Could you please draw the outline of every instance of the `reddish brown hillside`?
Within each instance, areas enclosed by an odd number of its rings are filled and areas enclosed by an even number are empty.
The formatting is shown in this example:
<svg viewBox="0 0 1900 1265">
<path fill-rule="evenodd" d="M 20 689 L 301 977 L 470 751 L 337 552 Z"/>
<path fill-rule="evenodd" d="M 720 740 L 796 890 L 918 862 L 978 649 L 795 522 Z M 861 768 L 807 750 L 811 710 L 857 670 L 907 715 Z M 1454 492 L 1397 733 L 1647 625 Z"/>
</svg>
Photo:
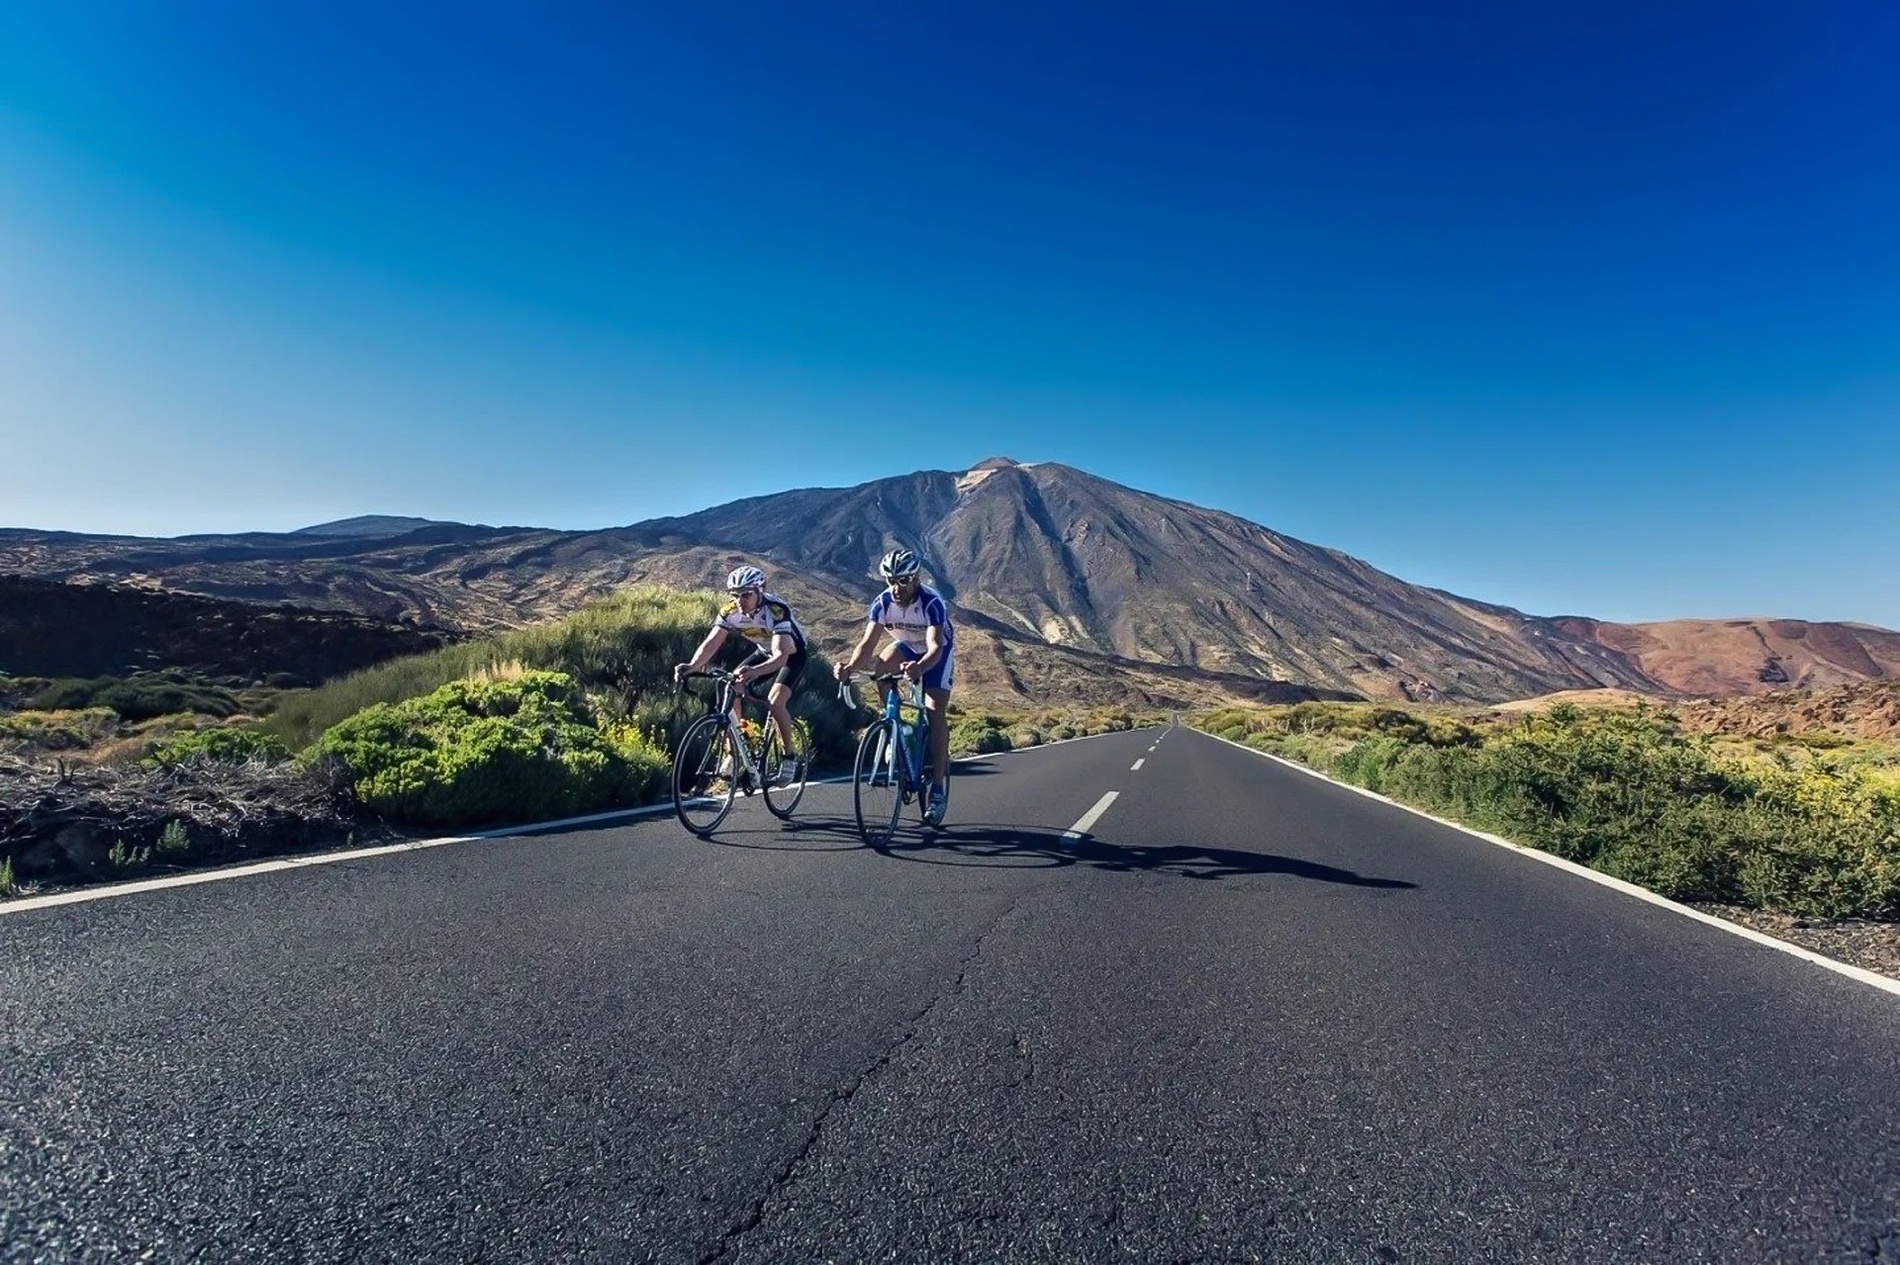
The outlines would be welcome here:
<svg viewBox="0 0 1900 1265">
<path fill-rule="evenodd" d="M 1670 691 L 1689 696 L 1726 696 L 1760 694 L 1787 688 L 1820 689 L 1855 682 L 1900 677 L 1900 633 L 1864 625 L 1777 619 L 1685 620 L 1638 624 L 1617 624 L 1578 619 L 1561 621 L 1571 635 L 1587 639 L 1626 656 L 1642 673 Z"/>
<path fill-rule="evenodd" d="M 1786 690 L 1745 698 L 1696 701 L 1677 709 L 1685 727 L 1701 732 L 1771 738 L 1779 734 L 1830 733 L 1857 740 L 1900 741 L 1900 681 L 1848 684 L 1814 692 Z"/>
</svg>

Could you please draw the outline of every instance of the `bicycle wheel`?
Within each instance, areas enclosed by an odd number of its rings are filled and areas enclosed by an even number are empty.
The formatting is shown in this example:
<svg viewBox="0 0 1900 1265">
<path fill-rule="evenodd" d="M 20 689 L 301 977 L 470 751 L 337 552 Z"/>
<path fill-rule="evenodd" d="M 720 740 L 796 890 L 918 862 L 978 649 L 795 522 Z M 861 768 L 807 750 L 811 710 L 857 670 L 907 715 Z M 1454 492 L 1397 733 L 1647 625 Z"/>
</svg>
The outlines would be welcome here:
<svg viewBox="0 0 1900 1265">
<path fill-rule="evenodd" d="M 804 726 L 794 723 L 792 749 L 788 752 L 781 752 L 777 727 L 768 720 L 763 762 L 764 780 L 763 794 L 768 810 L 780 819 L 789 819 L 803 796 L 810 773 L 811 759 L 809 732 Z"/>
<path fill-rule="evenodd" d="M 903 804 L 903 794 L 896 766 L 895 724 L 884 718 L 867 729 L 860 742 L 854 767 L 854 806 L 859 830 L 867 844 L 877 848 L 888 842 L 894 832 Z"/>
<path fill-rule="evenodd" d="M 707 838 L 732 808 L 736 787 L 733 769 L 737 767 L 724 717 L 710 715 L 701 717 L 689 727 L 676 750 L 672 779 L 673 799 L 678 819 L 692 833 Z"/>
</svg>

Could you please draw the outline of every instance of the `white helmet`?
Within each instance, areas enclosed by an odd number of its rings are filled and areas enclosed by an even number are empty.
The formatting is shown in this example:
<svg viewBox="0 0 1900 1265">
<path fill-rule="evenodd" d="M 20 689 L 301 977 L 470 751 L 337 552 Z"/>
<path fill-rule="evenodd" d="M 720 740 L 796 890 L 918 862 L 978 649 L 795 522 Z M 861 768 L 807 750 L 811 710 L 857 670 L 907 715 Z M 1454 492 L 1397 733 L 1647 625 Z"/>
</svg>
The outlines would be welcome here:
<svg viewBox="0 0 1900 1265">
<path fill-rule="evenodd" d="M 730 594 L 752 589 L 763 590 L 766 583 L 766 577 L 763 571 L 755 566 L 745 565 L 732 570 L 726 579 L 726 589 Z"/>
<path fill-rule="evenodd" d="M 912 551 L 901 547 L 892 550 L 882 557 L 879 566 L 879 575 L 888 580 L 892 580 L 916 576 L 920 569 L 920 562 Z"/>
</svg>

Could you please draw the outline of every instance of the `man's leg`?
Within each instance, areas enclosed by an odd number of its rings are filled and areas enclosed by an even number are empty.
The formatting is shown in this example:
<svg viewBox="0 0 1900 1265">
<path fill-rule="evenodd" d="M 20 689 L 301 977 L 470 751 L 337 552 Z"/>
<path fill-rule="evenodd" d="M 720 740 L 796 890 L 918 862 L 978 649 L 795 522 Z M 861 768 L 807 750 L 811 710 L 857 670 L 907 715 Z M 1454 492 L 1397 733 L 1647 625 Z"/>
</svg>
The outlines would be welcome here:
<svg viewBox="0 0 1900 1265">
<path fill-rule="evenodd" d="M 788 703 L 792 693 L 791 687 L 783 683 L 776 683 L 769 692 L 768 697 L 771 718 L 777 729 L 782 752 L 793 751 L 793 727 L 788 708 Z"/>
<path fill-rule="evenodd" d="M 873 661 L 872 666 L 876 674 L 896 673 L 907 660 L 900 643 L 893 642 L 878 652 Z M 887 682 L 882 685 L 879 703 L 882 707 L 884 697 L 894 692 L 900 692 L 900 682 Z"/>
<path fill-rule="evenodd" d="M 925 708 L 930 720 L 930 743 L 931 779 L 934 784 L 941 786 L 947 781 L 949 734 L 949 725 L 947 709 L 950 693 L 949 689 L 925 689 Z"/>
</svg>

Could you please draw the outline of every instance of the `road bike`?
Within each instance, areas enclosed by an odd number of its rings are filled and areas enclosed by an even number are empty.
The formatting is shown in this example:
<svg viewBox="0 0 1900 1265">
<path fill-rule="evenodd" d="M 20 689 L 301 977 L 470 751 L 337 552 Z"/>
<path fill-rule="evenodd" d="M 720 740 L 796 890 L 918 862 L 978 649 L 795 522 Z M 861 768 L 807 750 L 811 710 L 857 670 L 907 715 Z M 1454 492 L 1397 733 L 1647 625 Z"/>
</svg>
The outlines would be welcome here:
<svg viewBox="0 0 1900 1265">
<path fill-rule="evenodd" d="M 858 828 L 866 842 L 875 848 L 889 842 L 905 805 L 917 802 L 921 824 L 931 828 L 942 827 L 942 814 L 929 811 L 929 784 L 925 776 L 930 748 L 930 718 L 924 707 L 922 685 L 912 681 L 909 699 L 900 698 L 899 685 L 909 679 L 894 673 L 868 677 L 880 688 L 884 701 L 882 714 L 866 729 L 859 743 L 854 766 L 854 807 Z M 854 707 L 856 701 L 850 691 L 850 678 L 841 681 L 841 696 Z"/>
<path fill-rule="evenodd" d="M 689 673 L 680 679 L 681 690 L 697 678 L 716 683 L 708 710 L 689 725 L 676 748 L 672 772 L 673 803 L 679 820 L 691 833 L 708 838 L 729 813 L 738 794 L 761 793 L 771 814 L 788 821 L 804 794 L 812 765 L 811 740 L 807 725 L 794 720 L 792 752 L 781 751 L 781 741 L 766 700 L 748 690 L 740 690 L 731 672 L 716 669 Z M 734 714 L 735 699 L 758 710 L 759 718 L 741 724 Z"/>
</svg>

